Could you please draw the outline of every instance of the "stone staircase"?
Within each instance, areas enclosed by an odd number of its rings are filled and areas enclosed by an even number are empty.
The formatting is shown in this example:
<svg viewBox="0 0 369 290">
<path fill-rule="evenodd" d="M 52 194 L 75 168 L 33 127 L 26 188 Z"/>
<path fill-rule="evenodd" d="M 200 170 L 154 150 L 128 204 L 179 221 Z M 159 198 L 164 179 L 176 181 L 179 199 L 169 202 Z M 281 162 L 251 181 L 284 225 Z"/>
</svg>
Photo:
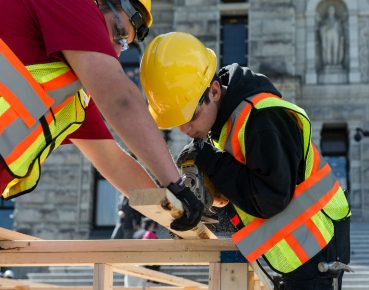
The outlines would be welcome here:
<svg viewBox="0 0 369 290">
<path fill-rule="evenodd" d="M 369 224 L 361 224 L 353 223 L 351 226 L 351 266 L 354 271 L 353 273 L 345 273 L 343 280 L 343 290 L 369 290 Z M 93 279 L 93 269 L 90 267 L 49 267 L 49 273 L 29 273 L 28 276 L 31 281 L 40 282 L 64 286 L 91 286 Z M 208 272 L 209 268 L 206 266 L 161 266 L 161 271 L 170 274 L 189 279 L 202 283 L 208 283 Z M 124 284 L 122 275 L 118 274 L 114 274 L 114 286 L 121 286 Z"/>
<path fill-rule="evenodd" d="M 351 261 L 350 265 L 354 272 L 352 273 L 345 273 L 343 280 L 343 290 L 369 290 L 369 224 L 363 224 L 351 223 Z"/>
</svg>

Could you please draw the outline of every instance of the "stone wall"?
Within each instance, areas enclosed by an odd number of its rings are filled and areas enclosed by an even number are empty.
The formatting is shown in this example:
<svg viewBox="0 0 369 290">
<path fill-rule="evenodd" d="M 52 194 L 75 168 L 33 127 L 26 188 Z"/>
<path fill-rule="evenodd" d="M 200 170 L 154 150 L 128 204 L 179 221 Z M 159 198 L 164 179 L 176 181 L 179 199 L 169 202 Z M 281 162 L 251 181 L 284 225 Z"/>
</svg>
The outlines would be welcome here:
<svg viewBox="0 0 369 290">
<path fill-rule="evenodd" d="M 295 102 L 305 108 L 313 122 L 313 137 L 315 142 L 319 143 L 322 126 L 328 123 L 347 123 L 349 131 L 349 171 L 351 183 L 351 199 L 355 220 L 369 220 L 369 179 L 367 175 L 369 164 L 369 140 L 364 139 L 359 143 L 353 141 L 356 126 L 369 130 L 369 1 L 363 0 L 302 0 L 298 1 L 286 0 L 250 0 L 248 4 L 221 4 L 219 0 L 153 0 L 153 13 L 155 20 L 150 37 L 175 30 L 191 32 L 218 54 L 220 47 L 220 20 L 223 13 L 234 14 L 249 10 L 249 66 L 254 70 L 268 75 L 282 92 L 285 98 Z M 92 224 L 93 206 L 93 171 L 91 165 L 71 146 L 65 146 L 52 155 L 43 167 L 43 174 L 38 188 L 29 194 L 16 199 L 15 226 L 17 230 L 45 238 L 62 239 L 88 238 Z M 324 14 L 329 5 L 346 8 L 347 21 L 347 71 L 348 77 L 346 83 L 319 83 L 318 56 L 319 41 L 317 37 L 317 12 Z M 172 152 L 175 157 L 189 139 L 177 131 L 173 131 L 169 144 Z"/>
</svg>

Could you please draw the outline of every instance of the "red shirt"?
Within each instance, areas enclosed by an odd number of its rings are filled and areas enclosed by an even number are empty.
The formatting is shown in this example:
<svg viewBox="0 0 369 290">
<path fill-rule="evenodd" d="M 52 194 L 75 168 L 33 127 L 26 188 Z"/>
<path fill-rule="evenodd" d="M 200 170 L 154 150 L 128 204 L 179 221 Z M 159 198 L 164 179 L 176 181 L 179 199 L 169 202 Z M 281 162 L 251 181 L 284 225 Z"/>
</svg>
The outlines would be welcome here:
<svg viewBox="0 0 369 290">
<path fill-rule="evenodd" d="M 64 60 L 61 50 L 70 50 L 93 51 L 104 53 L 116 57 L 116 54 L 110 40 L 104 17 L 92 0 L 0 0 L 0 36 L 25 65 Z M 95 105 L 92 101 L 86 112 L 86 119 L 82 126 L 75 132 L 69 136 L 70 138 L 85 139 L 111 139 L 112 137 Z M 68 139 L 63 143 L 69 143 Z"/>
<path fill-rule="evenodd" d="M 104 53 L 116 57 L 114 49 L 110 41 L 108 32 L 104 18 L 92 0 L 0 0 L 0 36 L 25 65 L 64 60 L 61 50 L 69 50 L 92 51 Z M 86 120 L 79 129 L 69 136 L 70 138 L 83 139 L 113 139 L 94 103 L 91 102 L 86 111 Z M 0 161 L 0 194 L 6 185 L 11 179 L 9 173 Z M 68 138 L 64 143 L 69 143 Z"/>
</svg>

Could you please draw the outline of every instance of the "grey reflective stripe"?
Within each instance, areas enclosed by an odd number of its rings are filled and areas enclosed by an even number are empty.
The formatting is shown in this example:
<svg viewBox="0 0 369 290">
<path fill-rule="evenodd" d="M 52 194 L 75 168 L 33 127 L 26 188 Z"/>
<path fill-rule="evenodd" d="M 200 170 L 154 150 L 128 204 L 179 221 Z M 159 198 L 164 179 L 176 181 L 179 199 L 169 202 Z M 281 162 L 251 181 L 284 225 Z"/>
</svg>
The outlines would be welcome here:
<svg viewBox="0 0 369 290">
<path fill-rule="evenodd" d="M 292 233 L 292 234 L 296 239 L 305 251 L 309 258 L 311 258 L 321 250 L 321 248 L 317 241 L 305 224 L 303 224 Z"/>
<path fill-rule="evenodd" d="M 318 170 L 322 169 L 327 163 L 326 161 L 321 154 L 317 151 L 320 156 L 320 161 L 319 165 Z"/>
<path fill-rule="evenodd" d="M 301 219 L 300 216 L 303 213 L 309 208 L 315 204 L 334 186 L 337 181 L 331 170 L 326 176 L 291 201 L 284 211 L 265 221 L 262 225 L 240 241 L 237 245 L 242 253 L 246 256 L 253 252 L 277 233 L 283 229 L 283 237 L 291 233 L 285 231 L 285 226 L 289 224 L 297 219 Z"/>
<path fill-rule="evenodd" d="M 234 157 L 235 155 L 232 148 L 232 138 L 237 120 L 241 112 L 244 108 L 246 105 L 250 105 L 245 101 L 242 101 L 236 108 L 232 113 L 230 119 L 231 117 L 231 122 L 232 126 L 224 146 L 224 151 L 226 151 L 232 155 Z M 224 125 L 227 126 L 227 123 Z"/>
<path fill-rule="evenodd" d="M 20 119 L 18 118 L 12 123 L 4 130 L 3 134 L 0 135 L 0 155 L 6 158 L 20 142 L 24 140 L 31 132 L 33 132 L 39 124 L 39 122 L 38 122 L 30 128 Z"/>
<path fill-rule="evenodd" d="M 82 87 L 81 81 L 77 80 L 72 83 L 60 88 L 54 90 L 50 90 L 46 93 L 55 100 L 53 107 L 62 104 L 67 98 L 68 97 L 73 95 L 79 91 Z"/>
<path fill-rule="evenodd" d="M 0 54 L 0 82 L 4 84 L 8 89 L 12 91 L 26 108 L 31 115 L 36 120 L 45 113 L 48 109 L 27 81 L 8 61 L 3 54 Z"/>
</svg>

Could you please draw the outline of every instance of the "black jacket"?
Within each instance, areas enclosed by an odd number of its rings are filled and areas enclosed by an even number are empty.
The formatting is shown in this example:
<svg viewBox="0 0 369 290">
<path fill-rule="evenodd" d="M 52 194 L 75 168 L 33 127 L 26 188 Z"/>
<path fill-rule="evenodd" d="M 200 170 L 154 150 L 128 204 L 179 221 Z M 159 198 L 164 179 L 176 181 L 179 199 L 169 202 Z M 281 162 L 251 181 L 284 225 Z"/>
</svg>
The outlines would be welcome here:
<svg viewBox="0 0 369 290">
<path fill-rule="evenodd" d="M 245 141 L 247 160 L 247 164 L 242 164 L 227 152 L 201 152 L 197 158 L 196 164 L 210 179 L 216 188 L 221 192 L 234 204 L 246 212 L 257 217 L 269 218 L 285 209 L 292 197 L 296 185 L 303 181 L 304 171 L 302 134 L 293 118 L 282 108 L 269 108 L 261 110 L 253 109 L 245 130 Z M 228 86 L 227 91 L 222 101 L 216 121 L 211 130 L 211 136 L 212 140 L 218 140 L 221 128 L 241 101 L 258 93 L 269 92 L 279 96 L 282 96 L 265 75 L 253 73 L 249 68 L 233 64 L 221 69 L 219 75 L 223 85 Z"/>
</svg>

